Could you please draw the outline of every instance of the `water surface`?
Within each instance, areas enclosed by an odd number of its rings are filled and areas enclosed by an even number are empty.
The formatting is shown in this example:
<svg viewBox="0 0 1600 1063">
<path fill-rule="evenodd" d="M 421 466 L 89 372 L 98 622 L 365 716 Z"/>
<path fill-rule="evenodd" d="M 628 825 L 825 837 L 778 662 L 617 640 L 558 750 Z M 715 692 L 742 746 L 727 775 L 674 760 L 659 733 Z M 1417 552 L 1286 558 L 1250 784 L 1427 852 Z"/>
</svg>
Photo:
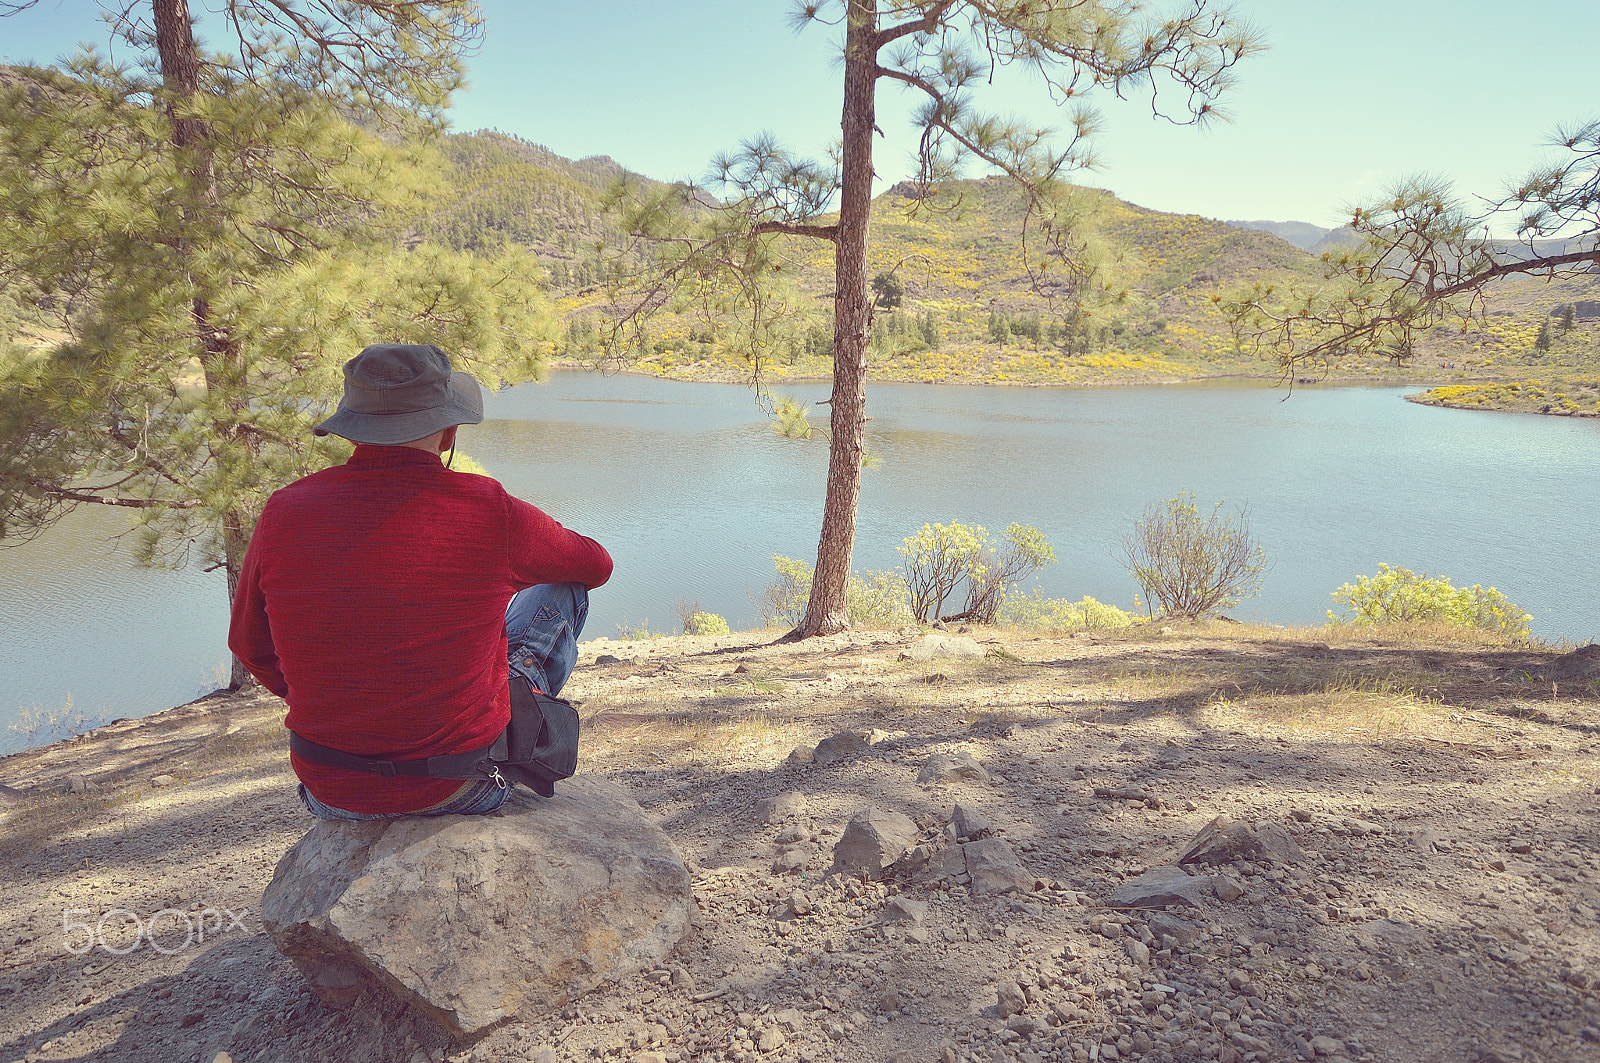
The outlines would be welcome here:
<svg viewBox="0 0 1600 1063">
<path fill-rule="evenodd" d="M 1333 588 L 1386 562 L 1500 589 L 1534 615 L 1534 633 L 1554 640 L 1600 635 L 1600 570 L 1591 541 L 1600 517 L 1600 424 L 1587 420 L 1459 411 L 1403 403 L 1397 388 L 1277 388 L 1209 385 L 1095 389 L 1001 389 L 877 383 L 869 387 L 869 448 L 882 462 L 864 473 L 856 552 L 858 571 L 896 567 L 896 545 L 925 521 L 980 523 L 996 533 L 1012 522 L 1036 525 L 1052 540 L 1059 560 L 1039 578 L 1044 593 L 1131 606 L 1137 587 L 1110 554 L 1117 539 L 1150 503 L 1189 489 L 1202 500 L 1245 504 L 1272 565 L 1259 596 L 1233 611 L 1239 618 L 1301 625 L 1323 622 Z M 485 424 L 462 430 L 462 446 L 516 493 L 609 547 L 618 563 L 614 581 L 594 595 L 588 635 L 617 635 L 620 626 L 674 630 L 674 603 L 695 601 L 741 628 L 759 622 L 751 599 L 772 576 L 771 554 L 814 559 L 826 471 L 826 443 L 778 438 L 747 387 L 556 372 L 547 386 L 525 385 L 488 398 Z M 19 706 L 58 707 L 70 692 L 79 710 L 138 716 L 194 697 L 225 660 L 225 594 L 219 574 L 139 571 L 108 538 L 124 525 L 119 514 L 85 511 L 33 544 L 0 552 L 0 749 L 16 746 L 4 726 Z M 782 389 L 811 403 L 827 397 L 824 384 Z M 826 425 L 826 407 L 817 407 L 812 422 Z"/>
</svg>

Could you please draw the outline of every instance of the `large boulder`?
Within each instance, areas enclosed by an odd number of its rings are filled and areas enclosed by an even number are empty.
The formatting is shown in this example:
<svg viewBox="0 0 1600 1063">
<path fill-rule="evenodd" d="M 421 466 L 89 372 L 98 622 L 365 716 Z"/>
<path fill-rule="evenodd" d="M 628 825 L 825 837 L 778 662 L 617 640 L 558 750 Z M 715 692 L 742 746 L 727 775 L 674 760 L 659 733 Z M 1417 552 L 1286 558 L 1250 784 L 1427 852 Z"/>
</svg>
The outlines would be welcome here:
<svg viewBox="0 0 1600 1063">
<path fill-rule="evenodd" d="M 500 814 L 318 824 L 282 858 L 262 900 L 262 923 L 280 951 L 293 961 L 326 1003 L 343 1008 L 369 989 L 388 990 L 431 1016 L 455 1036 L 471 1038 L 512 1017 L 535 1018 L 557 1010 L 606 979 L 619 979 L 658 963 L 684 936 L 694 904 L 685 865 L 665 834 L 646 819 L 631 797 L 611 783 L 581 775 L 564 782 L 551 800 L 517 789 Z"/>
</svg>

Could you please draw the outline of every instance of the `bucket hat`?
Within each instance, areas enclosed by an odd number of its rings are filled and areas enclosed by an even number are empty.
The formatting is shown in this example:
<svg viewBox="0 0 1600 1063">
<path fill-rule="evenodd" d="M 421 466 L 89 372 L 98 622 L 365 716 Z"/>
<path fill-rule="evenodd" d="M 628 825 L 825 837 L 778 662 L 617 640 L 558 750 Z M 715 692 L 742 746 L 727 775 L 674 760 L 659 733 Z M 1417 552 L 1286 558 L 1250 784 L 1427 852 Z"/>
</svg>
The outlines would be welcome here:
<svg viewBox="0 0 1600 1063">
<path fill-rule="evenodd" d="M 451 426 L 480 423 L 483 419 L 483 402 L 480 386 L 470 374 L 451 371 L 449 356 L 432 344 L 374 344 L 365 348 L 344 366 L 344 392 L 336 412 L 312 430 L 318 436 L 333 434 L 361 444 L 396 445 L 422 439 Z"/>
</svg>

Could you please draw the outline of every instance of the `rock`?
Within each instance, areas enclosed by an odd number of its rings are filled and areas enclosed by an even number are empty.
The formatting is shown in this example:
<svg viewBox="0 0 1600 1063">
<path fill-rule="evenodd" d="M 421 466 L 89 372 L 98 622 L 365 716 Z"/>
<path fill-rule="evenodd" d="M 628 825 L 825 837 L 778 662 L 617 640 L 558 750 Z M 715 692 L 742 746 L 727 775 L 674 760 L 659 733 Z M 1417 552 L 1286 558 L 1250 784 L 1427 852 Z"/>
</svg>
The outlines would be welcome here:
<svg viewBox="0 0 1600 1063">
<path fill-rule="evenodd" d="M 795 791 L 786 791 L 774 796 L 758 800 L 755 807 L 756 819 L 763 824 L 791 820 L 804 815 L 807 807 L 806 797 Z"/>
<path fill-rule="evenodd" d="M 1161 865 L 1150 869 L 1136 878 L 1122 883 L 1111 892 L 1106 901 L 1107 906 L 1121 908 L 1152 907 L 1181 904 L 1197 907 L 1201 904 L 1204 890 L 1209 883 L 1204 877 L 1190 876 L 1181 866 Z"/>
<path fill-rule="evenodd" d="M 798 823 L 793 823 L 783 829 L 776 837 L 776 841 L 780 847 L 787 847 L 807 841 L 810 833 Z"/>
<path fill-rule="evenodd" d="M 975 839 L 993 830 L 993 824 L 988 818 L 967 806 L 958 803 L 954 807 L 951 823 L 956 827 L 957 837 Z"/>
<path fill-rule="evenodd" d="M 783 1046 L 787 1039 L 781 1029 L 774 1026 L 762 1030 L 757 1039 L 758 1048 L 763 1052 L 771 1052 Z"/>
<path fill-rule="evenodd" d="M 1267 860 L 1280 864 L 1297 864 L 1305 861 L 1305 854 L 1285 828 L 1275 823 L 1261 821 L 1251 824 L 1220 814 L 1198 833 L 1179 859 L 1179 864 L 1200 863 L 1214 865 L 1228 864 L 1237 859 L 1252 860 Z"/>
<path fill-rule="evenodd" d="M 813 756 L 816 765 L 827 766 L 868 749 L 868 744 L 862 736 L 852 731 L 845 731 L 823 740 L 815 748 Z"/>
<path fill-rule="evenodd" d="M 1211 887 L 1218 899 L 1226 903 L 1231 902 L 1243 895 L 1245 891 L 1244 886 L 1229 874 L 1225 873 L 1220 873 L 1210 876 Z"/>
<path fill-rule="evenodd" d="M 1310 1042 L 1313 1053 L 1317 1056 L 1336 1056 L 1345 1055 L 1346 1049 L 1344 1043 L 1330 1036 L 1319 1035 L 1312 1038 Z"/>
<path fill-rule="evenodd" d="M 672 972 L 670 981 L 673 986 L 692 993 L 696 984 L 694 979 L 688 970 L 681 966 L 676 966 Z"/>
<path fill-rule="evenodd" d="M 546 800 L 518 788 L 498 815 L 319 823 L 282 858 L 262 900 L 262 926 L 328 1005 L 346 1007 L 369 988 L 385 989 L 429 1015 L 454 1034 L 474 1036 L 514 1015 L 534 1019 L 558 1010 L 603 981 L 618 980 L 658 964 L 685 934 L 694 906 L 687 870 L 667 837 L 619 786 L 581 774 L 563 783 L 555 797 Z"/>
<path fill-rule="evenodd" d="M 939 881 L 968 873 L 965 854 L 960 846 L 948 846 L 934 851 L 916 868 L 912 868 L 916 882 L 927 883 Z"/>
<path fill-rule="evenodd" d="M 531 1057 L 530 1063 L 559 1063 L 559 1057 L 551 1046 L 541 1046 Z"/>
<path fill-rule="evenodd" d="M 787 757 L 787 763 L 791 766 L 803 766 L 814 762 L 814 750 L 807 746 L 796 746 Z"/>
<path fill-rule="evenodd" d="M 807 848 L 802 847 L 786 850 L 778 855 L 772 865 L 773 874 L 796 874 L 803 873 L 808 866 L 810 854 Z"/>
<path fill-rule="evenodd" d="M 210 1063 L 233 1063 L 231 1055 L 225 1051 L 218 1051 L 212 1059 Z"/>
<path fill-rule="evenodd" d="M 1153 935 L 1157 937 L 1170 936 L 1181 944 L 1189 944 L 1196 940 L 1200 929 L 1198 925 L 1165 913 L 1156 913 L 1149 918 L 1147 925 Z"/>
<path fill-rule="evenodd" d="M 929 634 L 911 645 L 907 651 L 910 658 L 915 661 L 923 661 L 939 658 L 951 658 L 982 659 L 987 652 L 973 638 L 957 635 L 953 636 Z"/>
<path fill-rule="evenodd" d="M 834 850 L 831 872 L 861 873 L 876 879 L 915 842 L 918 831 L 914 822 L 901 813 L 870 808 L 857 813 L 851 818 Z"/>
<path fill-rule="evenodd" d="M 886 904 L 881 917 L 883 922 L 899 922 L 920 923 L 926 918 L 929 908 L 928 902 L 898 895 L 890 898 Z"/>
<path fill-rule="evenodd" d="M 1578 648 L 1555 659 L 1542 670 L 1541 677 L 1547 681 L 1586 681 L 1600 677 L 1600 644 L 1590 644 Z"/>
<path fill-rule="evenodd" d="M 1010 891 L 1031 893 L 1036 880 L 1034 875 L 1023 866 L 1010 844 L 1001 838 L 988 838 L 961 846 L 965 860 L 967 873 L 971 877 L 970 890 L 975 895 L 999 894 Z"/>
<path fill-rule="evenodd" d="M 621 663 L 621 659 L 615 655 L 609 654 L 601 654 L 596 657 L 594 664 L 601 665 L 617 664 Z"/>
<path fill-rule="evenodd" d="M 943 783 L 954 781 L 988 782 L 989 774 L 976 760 L 969 751 L 962 750 L 954 755 L 935 754 L 925 762 L 918 775 L 918 783 Z"/>
<path fill-rule="evenodd" d="M 1124 940 L 1124 949 L 1131 961 L 1136 965 L 1141 967 L 1148 966 L 1151 956 L 1149 947 L 1137 939 L 1129 938 Z"/>
<path fill-rule="evenodd" d="M 1026 999 L 1019 985 L 1014 982 L 1006 982 L 997 987 L 997 1013 L 1001 1019 L 1006 1019 L 1023 1011 L 1026 1006 Z"/>
<path fill-rule="evenodd" d="M 1425 936 L 1423 931 L 1414 925 L 1390 918 L 1384 918 L 1368 923 L 1363 929 L 1375 938 L 1392 946 L 1411 948 L 1422 944 Z"/>
<path fill-rule="evenodd" d="M 68 778 L 68 793 L 86 793 L 90 787 L 87 777 L 81 774 L 74 774 Z"/>
<path fill-rule="evenodd" d="M 175 776 L 168 774 L 159 774 L 150 778 L 150 783 L 153 787 L 160 788 L 164 788 L 173 785 L 176 781 Z"/>
</svg>

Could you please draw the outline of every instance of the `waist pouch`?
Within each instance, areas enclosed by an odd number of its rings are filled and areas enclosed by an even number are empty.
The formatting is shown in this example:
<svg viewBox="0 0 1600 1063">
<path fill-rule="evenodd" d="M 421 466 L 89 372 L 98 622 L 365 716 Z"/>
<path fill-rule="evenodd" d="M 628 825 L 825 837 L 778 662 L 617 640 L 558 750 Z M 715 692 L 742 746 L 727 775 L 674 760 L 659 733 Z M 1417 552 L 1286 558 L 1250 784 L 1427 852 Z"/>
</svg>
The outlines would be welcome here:
<svg viewBox="0 0 1600 1063">
<path fill-rule="evenodd" d="M 513 673 L 510 682 L 511 721 L 491 745 L 471 752 L 409 760 L 393 760 L 352 754 L 316 743 L 291 731 L 290 750 L 307 762 L 390 777 L 409 776 L 467 780 L 486 779 L 521 782 L 545 797 L 554 796 L 554 782 L 571 777 L 576 769 L 580 725 L 577 713 L 568 701 L 534 690 L 528 682 Z"/>
</svg>

